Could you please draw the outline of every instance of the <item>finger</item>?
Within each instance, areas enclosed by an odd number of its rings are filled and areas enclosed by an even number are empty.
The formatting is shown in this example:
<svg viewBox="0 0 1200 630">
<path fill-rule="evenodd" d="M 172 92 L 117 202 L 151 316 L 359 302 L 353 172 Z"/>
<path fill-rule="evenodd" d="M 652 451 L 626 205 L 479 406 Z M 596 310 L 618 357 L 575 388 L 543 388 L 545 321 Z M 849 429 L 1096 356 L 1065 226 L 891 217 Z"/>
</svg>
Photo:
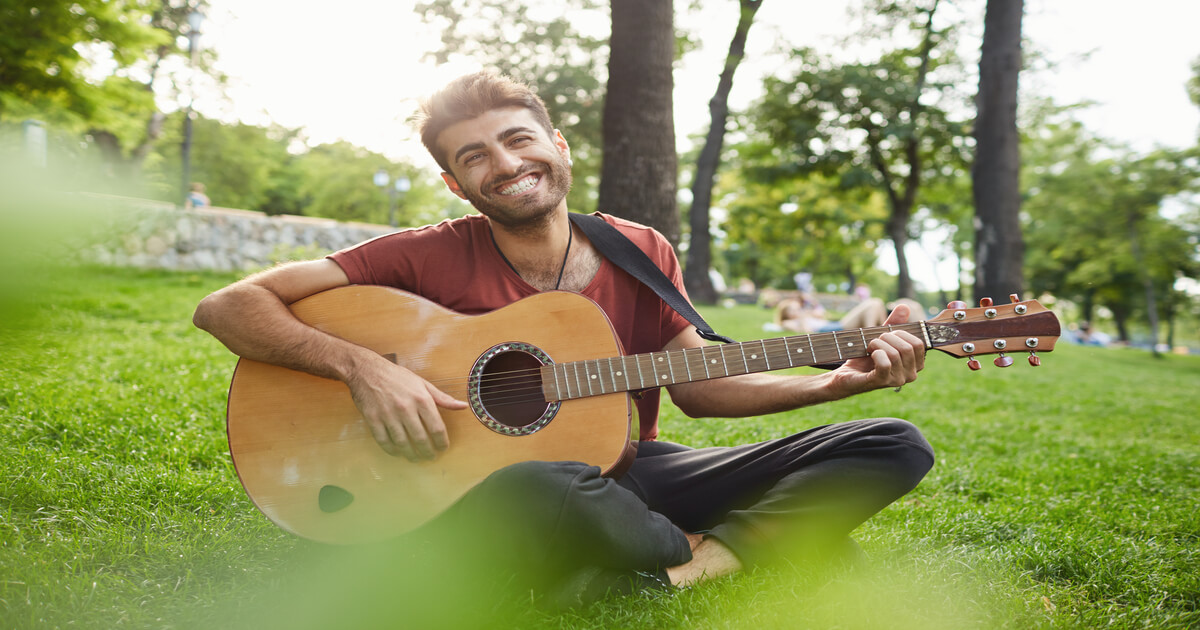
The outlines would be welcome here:
<svg viewBox="0 0 1200 630">
<path fill-rule="evenodd" d="M 908 323 L 911 312 L 909 306 L 902 304 L 898 304 L 889 315 L 883 325 L 895 325 Z"/>
<path fill-rule="evenodd" d="M 453 410 L 461 410 L 469 407 L 469 403 L 455 398 L 439 389 L 431 384 L 427 383 L 427 390 L 433 398 L 436 405 L 441 408 Z"/>
<path fill-rule="evenodd" d="M 399 454 L 393 443 L 388 429 L 384 423 L 368 420 L 367 423 L 373 437 L 383 450 L 390 455 L 395 455 Z"/>
</svg>

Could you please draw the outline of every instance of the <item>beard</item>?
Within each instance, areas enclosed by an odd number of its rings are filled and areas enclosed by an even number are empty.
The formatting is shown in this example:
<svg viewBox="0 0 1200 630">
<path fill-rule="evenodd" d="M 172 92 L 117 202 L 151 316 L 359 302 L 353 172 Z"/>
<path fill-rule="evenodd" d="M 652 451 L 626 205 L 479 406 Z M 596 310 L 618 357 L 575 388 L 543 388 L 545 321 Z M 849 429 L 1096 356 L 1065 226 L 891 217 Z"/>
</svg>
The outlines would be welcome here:
<svg viewBox="0 0 1200 630">
<path fill-rule="evenodd" d="M 505 227 L 514 230 L 535 227 L 545 222 L 567 195 L 572 185 L 572 176 L 570 168 L 565 159 L 558 154 L 555 159 L 547 163 L 547 170 L 542 174 L 538 186 L 542 189 L 535 195 L 515 198 L 509 198 L 497 193 L 486 194 L 479 190 L 463 187 L 461 191 L 474 208 L 487 217 Z M 486 187 L 487 190 L 494 190 L 500 181 L 515 179 L 535 170 L 534 166 L 526 164 L 515 175 L 506 175 Z"/>
</svg>

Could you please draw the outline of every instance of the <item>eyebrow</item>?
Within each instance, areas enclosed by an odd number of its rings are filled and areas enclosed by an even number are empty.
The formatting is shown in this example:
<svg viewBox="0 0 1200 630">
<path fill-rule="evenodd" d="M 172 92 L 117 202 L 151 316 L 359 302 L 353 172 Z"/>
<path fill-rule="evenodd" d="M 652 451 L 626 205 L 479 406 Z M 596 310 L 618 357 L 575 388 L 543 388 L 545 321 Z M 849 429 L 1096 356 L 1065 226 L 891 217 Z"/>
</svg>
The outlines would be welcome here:
<svg viewBox="0 0 1200 630">
<path fill-rule="evenodd" d="M 520 133 L 536 133 L 533 129 L 522 126 L 513 126 L 497 134 L 497 140 L 502 141 L 507 138 Z M 457 162 L 463 155 L 472 151 L 484 148 L 485 146 L 483 142 L 474 142 L 463 146 L 457 150 L 454 156 L 454 161 Z"/>
</svg>

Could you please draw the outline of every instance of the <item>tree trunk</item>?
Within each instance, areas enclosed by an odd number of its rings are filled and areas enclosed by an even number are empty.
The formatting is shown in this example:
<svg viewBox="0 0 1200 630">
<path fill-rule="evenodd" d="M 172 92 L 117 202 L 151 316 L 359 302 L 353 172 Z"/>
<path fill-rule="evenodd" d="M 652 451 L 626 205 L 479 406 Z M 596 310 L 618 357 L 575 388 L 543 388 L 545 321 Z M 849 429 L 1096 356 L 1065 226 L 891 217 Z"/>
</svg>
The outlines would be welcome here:
<svg viewBox="0 0 1200 630">
<path fill-rule="evenodd" d="M 740 18 L 725 61 L 716 92 L 709 102 L 711 121 L 705 144 L 697 162 L 695 178 L 692 189 L 692 205 L 689 212 L 690 238 L 684 274 L 684 282 L 690 298 L 697 303 L 714 304 L 718 297 L 709 274 L 712 260 L 711 254 L 710 213 L 713 183 L 720 160 L 729 108 L 728 99 L 736 69 L 744 55 L 746 40 L 755 15 L 762 2 L 758 0 L 740 0 Z"/>
<path fill-rule="evenodd" d="M 1021 26 L 1024 0 L 988 0 L 980 64 L 980 74 L 975 131 L 976 157 L 972 172 L 976 219 L 976 245 L 975 298 L 994 297 L 998 299 L 1013 293 L 1020 294 L 1023 290 L 1023 268 L 1024 244 L 1019 220 L 1020 202 L 1019 177 L 1019 138 L 1016 124 L 1018 80 L 1021 64 Z"/>
<path fill-rule="evenodd" d="M 672 94 L 673 86 L 672 67 L 674 54 L 673 6 L 671 0 L 612 0 L 612 32 L 610 44 L 609 74 L 603 116 L 603 161 L 598 206 L 601 211 L 645 224 L 658 230 L 675 246 L 680 242 L 680 226 L 677 205 L 677 157 L 675 143 Z"/>
<path fill-rule="evenodd" d="M 915 291 L 908 264 L 905 250 L 908 238 L 907 228 L 911 212 L 911 204 L 900 203 L 893 205 L 891 216 L 887 224 L 887 231 L 895 247 L 898 272 L 898 298 L 915 298 Z"/>
</svg>

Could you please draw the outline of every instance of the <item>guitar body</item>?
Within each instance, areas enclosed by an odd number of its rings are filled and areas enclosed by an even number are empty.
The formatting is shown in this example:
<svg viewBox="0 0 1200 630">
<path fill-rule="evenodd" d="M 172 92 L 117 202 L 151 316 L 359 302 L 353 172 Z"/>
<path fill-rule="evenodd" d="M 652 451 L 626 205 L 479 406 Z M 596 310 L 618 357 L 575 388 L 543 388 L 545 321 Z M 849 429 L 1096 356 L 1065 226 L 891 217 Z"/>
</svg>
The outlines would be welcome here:
<svg viewBox="0 0 1200 630">
<path fill-rule="evenodd" d="M 582 461 L 608 472 L 627 464 L 633 450 L 629 395 L 620 392 L 557 402 L 545 400 L 536 371 L 544 364 L 621 356 L 621 346 L 602 310 L 588 298 L 565 292 L 540 293 L 488 314 L 473 316 L 459 314 L 416 296 L 393 289 L 373 286 L 346 286 L 313 295 L 290 306 L 295 315 L 309 325 L 387 356 L 455 397 L 472 402 L 471 410 L 441 412 L 449 433 L 450 448 L 433 461 L 415 463 L 386 453 L 376 442 L 343 383 L 246 359 L 239 360 L 230 389 L 227 422 L 231 454 L 242 484 L 258 508 L 282 529 L 317 541 L 343 543 L 380 541 L 411 530 L 435 517 L 491 473 L 521 460 Z M 488 399 L 488 384 L 502 381 L 518 373 L 526 391 L 536 395 L 514 408 L 498 398 Z"/>
</svg>

